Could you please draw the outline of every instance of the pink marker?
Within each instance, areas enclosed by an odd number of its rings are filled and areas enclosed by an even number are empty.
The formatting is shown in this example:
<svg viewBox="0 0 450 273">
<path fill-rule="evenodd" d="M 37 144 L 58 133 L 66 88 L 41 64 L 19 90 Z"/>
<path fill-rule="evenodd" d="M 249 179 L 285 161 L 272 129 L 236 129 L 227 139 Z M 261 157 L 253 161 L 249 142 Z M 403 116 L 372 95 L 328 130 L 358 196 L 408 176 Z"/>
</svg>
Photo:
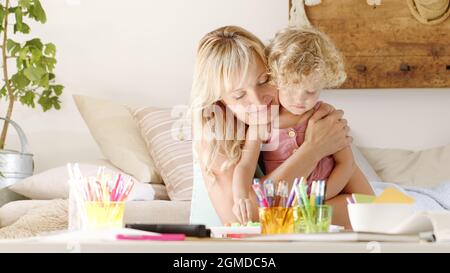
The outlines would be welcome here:
<svg viewBox="0 0 450 273">
<path fill-rule="evenodd" d="M 119 183 L 121 179 L 121 174 L 119 173 L 117 177 L 117 179 L 111 193 L 110 197 L 110 201 L 116 201 L 115 199 Z"/>
<path fill-rule="evenodd" d="M 260 202 L 261 206 L 265 208 L 269 207 L 263 191 L 260 183 L 254 183 L 252 186 Z"/>
</svg>

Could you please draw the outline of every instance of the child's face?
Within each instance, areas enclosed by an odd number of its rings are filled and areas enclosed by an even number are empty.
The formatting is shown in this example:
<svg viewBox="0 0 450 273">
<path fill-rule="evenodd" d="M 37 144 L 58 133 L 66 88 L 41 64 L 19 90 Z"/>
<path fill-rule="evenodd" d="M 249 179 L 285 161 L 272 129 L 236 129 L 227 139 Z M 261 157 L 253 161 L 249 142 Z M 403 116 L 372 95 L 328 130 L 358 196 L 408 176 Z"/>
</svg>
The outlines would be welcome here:
<svg viewBox="0 0 450 273">
<path fill-rule="evenodd" d="M 321 82 L 316 75 L 311 75 L 309 76 L 303 77 L 300 83 L 295 85 L 285 86 L 279 88 L 279 101 L 282 106 L 290 112 L 296 115 L 300 115 L 310 110 L 315 106 L 319 99 L 320 92 L 323 87 L 320 83 Z"/>
</svg>

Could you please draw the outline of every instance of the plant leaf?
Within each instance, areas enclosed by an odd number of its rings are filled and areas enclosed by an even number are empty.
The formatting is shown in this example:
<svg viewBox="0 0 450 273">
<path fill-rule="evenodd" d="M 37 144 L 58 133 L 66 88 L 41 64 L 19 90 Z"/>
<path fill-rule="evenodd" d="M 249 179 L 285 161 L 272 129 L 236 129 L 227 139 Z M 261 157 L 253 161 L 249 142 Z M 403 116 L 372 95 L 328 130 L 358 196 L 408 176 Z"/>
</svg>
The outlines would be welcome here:
<svg viewBox="0 0 450 273">
<path fill-rule="evenodd" d="M 41 50 L 41 52 L 44 46 L 40 39 L 39 38 L 35 38 L 31 40 L 30 40 L 25 43 L 25 46 L 34 47 L 37 49 Z"/>
<path fill-rule="evenodd" d="M 39 49 L 32 48 L 31 51 L 32 56 L 31 57 L 31 62 L 34 63 L 38 63 L 41 59 L 42 55 L 42 51 L 38 50 Z"/>
<path fill-rule="evenodd" d="M 24 69 L 24 75 L 30 80 L 34 82 L 38 82 L 44 75 L 46 73 L 44 69 L 43 68 L 30 66 Z"/>
<path fill-rule="evenodd" d="M 43 56 L 41 60 L 41 64 L 46 67 L 48 71 L 52 72 L 54 70 L 56 63 L 57 62 L 55 58 L 52 58 Z"/>
<path fill-rule="evenodd" d="M 20 44 L 10 39 L 8 39 L 6 44 L 8 52 L 10 52 L 10 54 L 14 56 L 21 49 Z"/>
<path fill-rule="evenodd" d="M 56 110 L 60 110 L 61 108 L 60 103 L 61 103 L 58 97 L 56 96 L 55 96 L 51 98 L 53 106 Z"/>
<path fill-rule="evenodd" d="M 57 96 L 61 96 L 64 88 L 64 86 L 60 85 L 53 85 L 52 87 L 53 91 Z"/>
<path fill-rule="evenodd" d="M 18 3 L 20 7 L 27 9 L 31 6 L 31 0 L 19 0 Z"/>
<path fill-rule="evenodd" d="M 18 58 L 21 60 L 26 61 L 28 61 L 28 54 L 30 51 L 29 47 L 25 47 L 24 45 L 24 47 L 20 49 Z"/>
<path fill-rule="evenodd" d="M 6 98 L 7 94 L 6 85 L 2 85 L 4 86 L 0 89 L 0 98 L 3 96 L 5 96 Z"/>
<path fill-rule="evenodd" d="M 30 32 L 30 28 L 28 24 L 24 23 L 22 23 L 19 32 L 26 34 L 29 34 Z"/>
<path fill-rule="evenodd" d="M 55 57 L 56 53 L 56 47 L 53 43 L 49 43 L 45 45 L 45 54 L 47 55 L 51 55 L 49 56 Z"/>
<path fill-rule="evenodd" d="M 16 31 L 21 31 L 22 27 L 23 20 L 23 16 L 22 9 L 20 8 L 16 8 L 15 10 L 15 14 L 16 24 L 14 26 L 14 33 L 18 32 Z"/>
<path fill-rule="evenodd" d="M 19 71 L 11 77 L 11 80 L 16 89 L 23 89 L 29 85 L 31 81 L 24 75 L 23 71 Z"/>
<path fill-rule="evenodd" d="M 30 27 L 25 23 L 21 23 L 20 25 L 18 24 L 14 24 L 14 28 L 13 29 L 14 33 L 21 32 L 19 33 L 29 34 L 30 32 Z"/>
<path fill-rule="evenodd" d="M 6 14 L 5 9 L 5 8 L 4 6 L 0 4 L 0 23 L 1 21 L 2 23 L 5 16 L 5 12 Z"/>
<path fill-rule="evenodd" d="M 39 82 L 39 84 L 38 84 L 40 87 L 47 88 L 49 87 L 49 74 L 47 73 L 46 72 Z"/>
<path fill-rule="evenodd" d="M 39 0 L 33 0 L 34 4 L 28 9 L 29 11 L 29 16 L 35 20 L 42 23 L 45 23 L 47 19 L 46 16 L 46 14 Z"/>
<path fill-rule="evenodd" d="M 31 91 L 27 91 L 24 95 L 19 98 L 20 102 L 25 105 L 30 107 L 35 108 L 35 102 L 34 104 L 35 97 L 35 93 Z"/>
<path fill-rule="evenodd" d="M 41 96 L 38 101 L 38 102 L 41 106 L 44 112 L 45 112 L 51 108 L 53 104 L 51 100 L 48 96 L 41 95 Z"/>
</svg>

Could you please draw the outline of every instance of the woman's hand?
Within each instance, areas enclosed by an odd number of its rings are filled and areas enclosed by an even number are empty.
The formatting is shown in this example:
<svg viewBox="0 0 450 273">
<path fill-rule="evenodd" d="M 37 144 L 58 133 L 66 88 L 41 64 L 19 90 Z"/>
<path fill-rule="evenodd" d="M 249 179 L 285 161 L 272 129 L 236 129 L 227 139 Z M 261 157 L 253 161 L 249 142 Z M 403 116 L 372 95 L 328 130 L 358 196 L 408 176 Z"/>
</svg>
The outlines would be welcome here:
<svg viewBox="0 0 450 273">
<path fill-rule="evenodd" d="M 310 146 L 320 158 L 326 157 L 335 153 L 350 145 L 353 140 L 351 136 L 348 136 L 349 128 L 347 125 L 347 120 L 343 119 L 344 112 L 341 110 L 335 110 L 330 104 L 322 103 L 320 107 L 309 120 L 304 143 Z"/>
<path fill-rule="evenodd" d="M 258 218 L 256 217 L 255 217 L 254 213 L 256 209 L 255 205 L 250 199 L 246 198 L 240 198 L 242 199 L 237 199 L 233 206 L 232 210 L 234 214 L 238 220 L 242 225 L 246 225 L 249 221 L 253 221 L 253 220 Z"/>
</svg>

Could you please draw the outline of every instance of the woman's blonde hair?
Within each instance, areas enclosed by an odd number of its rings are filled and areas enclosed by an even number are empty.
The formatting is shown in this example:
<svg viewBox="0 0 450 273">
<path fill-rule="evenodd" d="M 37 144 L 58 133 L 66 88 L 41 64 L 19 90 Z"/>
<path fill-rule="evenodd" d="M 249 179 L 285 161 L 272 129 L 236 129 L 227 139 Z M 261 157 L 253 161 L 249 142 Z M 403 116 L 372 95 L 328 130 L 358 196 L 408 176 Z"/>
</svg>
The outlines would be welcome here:
<svg viewBox="0 0 450 273">
<path fill-rule="evenodd" d="M 255 62 L 255 58 L 259 58 L 266 65 L 265 46 L 257 37 L 248 31 L 238 26 L 225 26 L 206 34 L 201 40 L 198 47 L 194 71 L 191 98 L 190 114 L 193 122 L 194 138 L 201 137 L 209 137 L 201 147 L 205 157 L 200 159 L 208 175 L 213 175 L 212 164 L 219 153 L 225 154 L 226 159 L 220 170 L 225 170 L 239 161 L 242 153 L 242 148 L 245 138 L 238 137 L 239 130 L 234 130 L 239 124 L 245 128 L 242 122 L 236 119 L 234 115 L 230 118 L 223 115 L 217 115 L 211 108 L 218 107 L 226 112 L 226 106 L 221 102 L 222 94 L 231 91 L 232 85 L 237 80 L 245 78 L 249 66 Z"/>
<path fill-rule="evenodd" d="M 319 78 L 323 87 L 328 88 L 338 87 L 345 81 L 346 76 L 343 59 L 341 55 L 327 35 L 311 27 L 287 27 L 277 33 L 266 49 L 266 53 L 268 57 L 268 65 L 270 69 L 272 80 L 279 88 L 286 86 L 299 84 L 303 77 L 310 75 L 313 72 L 319 72 Z"/>
</svg>

